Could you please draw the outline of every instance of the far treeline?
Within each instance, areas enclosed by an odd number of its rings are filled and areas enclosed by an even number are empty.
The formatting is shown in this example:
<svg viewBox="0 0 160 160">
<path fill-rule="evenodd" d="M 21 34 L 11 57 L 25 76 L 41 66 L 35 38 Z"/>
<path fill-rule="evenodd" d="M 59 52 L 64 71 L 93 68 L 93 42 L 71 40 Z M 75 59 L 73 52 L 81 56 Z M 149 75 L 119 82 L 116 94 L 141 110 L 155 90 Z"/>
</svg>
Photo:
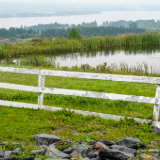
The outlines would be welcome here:
<svg viewBox="0 0 160 160">
<path fill-rule="evenodd" d="M 127 27 L 131 28 L 129 27 L 133 28 L 131 27 L 138 28 L 144 28 L 148 30 L 152 30 L 159 31 L 160 33 L 160 20 L 155 21 L 154 19 L 152 20 L 145 20 L 129 21 L 122 20 L 116 21 L 112 21 L 108 22 L 110 21 L 103 22 L 102 26 L 111 26 L 118 27 L 122 27 L 129 28 Z"/>
<path fill-rule="evenodd" d="M 160 27 L 160 20 L 154 21 L 156 20 L 144 20 L 130 21 L 120 20 L 118 21 L 107 21 L 103 22 L 101 26 L 106 26 L 104 27 L 110 26 L 110 27 L 112 26 L 116 27 L 133 28 L 139 28 L 152 29 L 150 28 L 159 29 Z M 72 25 L 66 24 L 60 24 L 55 22 L 54 24 L 50 23 L 52 24 L 40 24 L 28 27 L 24 26 L 24 29 L 28 30 L 29 29 L 33 29 L 35 31 L 40 30 L 40 31 L 49 29 L 60 28 L 64 28 L 87 27 L 96 27 L 98 26 L 96 21 L 89 23 L 82 22 L 82 24 L 74 25 L 73 23 Z"/>
<path fill-rule="evenodd" d="M 4 29 L 0 29 L 0 38 L 9 38 L 11 42 L 14 41 L 16 41 L 16 39 L 37 38 L 40 37 L 38 38 L 57 37 L 61 36 L 67 38 L 69 34 L 69 33 L 72 28 L 66 28 L 68 29 L 63 28 L 57 29 L 48 29 L 40 32 L 39 30 L 35 31 L 32 29 L 27 30 L 22 28 L 10 28 L 9 30 L 2 28 Z M 75 28 L 78 30 L 82 37 L 87 38 L 97 36 L 105 37 L 106 36 L 114 36 L 128 34 L 134 34 L 145 33 L 146 31 L 145 29 L 135 28 L 114 27 L 113 27 L 84 27 L 80 26 Z"/>
</svg>

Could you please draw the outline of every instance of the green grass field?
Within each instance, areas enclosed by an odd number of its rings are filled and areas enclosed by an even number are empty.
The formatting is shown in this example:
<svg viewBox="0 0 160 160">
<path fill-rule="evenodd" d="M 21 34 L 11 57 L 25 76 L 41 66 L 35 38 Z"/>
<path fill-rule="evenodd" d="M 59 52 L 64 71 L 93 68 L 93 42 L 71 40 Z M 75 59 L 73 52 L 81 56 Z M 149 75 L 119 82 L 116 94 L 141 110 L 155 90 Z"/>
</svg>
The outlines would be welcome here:
<svg viewBox="0 0 160 160">
<path fill-rule="evenodd" d="M 21 157 L 29 156 L 30 151 L 34 149 L 38 149 L 33 138 L 35 134 L 45 133 L 50 134 L 54 134 L 65 140 L 70 139 L 76 141 L 82 139 L 90 140 L 105 139 L 116 141 L 124 138 L 127 136 L 138 138 L 144 143 L 148 144 L 148 148 L 160 149 L 159 138 L 160 140 L 160 135 L 151 132 L 153 126 L 146 124 L 138 124 L 131 120 L 126 119 L 118 122 L 111 120 L 104 120 L 98 117 L 88 116 L 85 117 L 71 112 L 66 112 L 65 110 L 56 112 L 51 112 L 40 110 L 24 109 L 0 106 L 0 129 L 0 141 L 7 141 L 9 143 L 8 148 L 14 148 L 9 142 L 20 142 L 24 153 Z M 89 111 L 118 115 L 151 119 L 153 112 L 153 105 L 147 104 L 128 102 L 107 100 L 69 96 L 45 94 L 44 97 L 44 105 L 54 106 Z M 81 90 L 113 93 L 130 95 L 154 97 L 156 90 L 156 85 L 137 83 L 117 82 L 97 80 L 91 80 L 71 78 L 54 77 L 46 76 L 45 85 L 47 87 L 63 88 Z M 29 92 L 5 89 L 0 89 L 0 99 L 3 100 L 22 102 L 37 104 L 38 93 Z M 0 72 L 0 82 L 34 86 L 38 86 L 38 76 L 25 74 L 7 73 Z M 155 142 L 158 144 L 153 146 L 151 142 Z"/>
<path fill-rule="evenodd" d="M 151 119 L 153 114 L 153 109 L 154 105 L 150 104 L 136 103 L 132 102 L 118 101 L 98 99 L 72 96 L 55 95 L 49 94 L 44 94 L 44 105 L 54 106 L 66 108 L 97 112 L 102 113 L 132 117 Z M 151 97 L 155 97 L 156 85 L 148 84 L 137 83 L 117 82 L 97 80 L 91 80 L 71 78 L 53 77 L 46 76 L 45 86 L 48 87 L 57 88 L 74 89 L 78 90 L 95 91 L 100 92 L 113 93 L 131 95 Z M 6 89 L 0 89 L 0 99 L 5 100 L 23 102 L 37 104 L 38 97 L 38 93 L 29 92 L 12 90 Z M 0 82 L 18 84 L 33 86 L 38 86 L 38 76 L 36 75 L 17 74 L 13 73 L 4 73 L 0 72 Z"/>
<path fill-rule="evenodd" d="M 56 112 L 51 112 L 38 110 L 28 109 L 21 109 L 17 108 L 7 107 L 0 106 L 0 129 L 1 127 L 0 134 L 0 141 L 4 141 L 11 142 L 18 142 L 22 145 L 24 154 L 20 156 L 23 157 L 29 156 L 30 151 L 34 149 L 38 149 L 33 138 L 35 134 L 45 133 L 48 134 L 52 134 L 56 135 L 64 140 L 70 139 L 74 141 L 77 141 L 82 139 L 86 139 L 87 141 L 99 139 L 106 139 L 110 140 L 115 141 L 125 138 L 126 136 L 130 136 L 135 138 L 139 138 L 144 143 L 148 144 L 148 148 L 152 148 L 159 149 L 159 141 L 160 135 L 154 134 L 156 133 L 151 133 L 152 126 L 145 124 L 140 124 L 142 125 L 136 123 L 132 120 L 122 120 L 118 122 L 111 120 L 104 120 L 100 118 L 91 116 L 87 116 L 85 117 L 81 115 L 75 114 L 71 112 L 66 112 L 65 110 Z M 157 142 L 157 145 L 153 146 L 150 143 L 153 142 Z M 8 145 L 8 148 L 11 148 L 11 145 Z"/>
</svg>

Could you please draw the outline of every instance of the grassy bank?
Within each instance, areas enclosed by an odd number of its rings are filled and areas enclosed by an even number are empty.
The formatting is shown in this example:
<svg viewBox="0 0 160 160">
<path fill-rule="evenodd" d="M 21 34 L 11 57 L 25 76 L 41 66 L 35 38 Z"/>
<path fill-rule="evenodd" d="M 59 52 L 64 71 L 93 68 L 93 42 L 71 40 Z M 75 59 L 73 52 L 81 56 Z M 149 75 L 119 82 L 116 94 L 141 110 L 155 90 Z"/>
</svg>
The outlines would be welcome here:
<svg viewBox="0 0 160 160">
<path fill-rule="evenodd" d="M 25 58 L 20 58 L 18 63 L 17 64 L 18 68 L 20 66 L 24 66 L 24 67 L 28 66 L 39 67 L 44 67 L 48 69 L 60 70 L 67 71 L 73 71 L 88 72 L 101 73 L 114 74 L 133 75 L 144 76 L 160 77 L 160 73 L 157 69 L 152 67 L 153 66 L 147 66 L 149 65 L 145 62 L 141 63 L 136 63 L 136 65 L 129 67 L 127 63 L 123 61 L 120 64 L 112 63 L 109 65 L 107 65 L 107 63 L 100 64 L 95 67 L 93 67 L 88 64 L 83 64 L 79 67 L 76 65 L 71 67 L 65 66 L 60 66 L 60 63 L 56 63 L 56 62 L 53 57 L 38 56 L 32 55 L 34 56 L 29 56 Z M 11 60 L 7 60 L 3 61 L 3 64 L 13 64 L 13 61 Z"/>
<path fill-rule="evenodd" d="M 38 39 L 40 38 L 30 40 L 26 42 L 22 43 L 18 43 L 7 45 L 7 44 L 3 47 L 0 50 L 0 58 L 15 57 L 15 56 L 30 55 L 37 54 L 35 55 L 44 54 L 65 53 L 70 52 L 74 52 L 87 50 L 94 49 L 106 48 L 117 47 L 140 46 L 151 45 L 160 45 L 160 34 L 156 33 L 147 33 L 145 34 L 132 35 L 118 36 L 96 37 L 84 39 L 74 40 L 68 40 L 70 39 L 60 37 L 55 39 Z"/>
<path fill-rule="evenodd" d="M 138 138 L 144 143 L 148 144 L 148 148 L 159 149 L 159 141 L 160 135 L 154 134 L 156 133 L 151 133 L 152 126 L 145 124 L 140 124 L 142 125 L 136 123 L 132 120 L 122 120 L 118 122 L 111 120 L 103 120 L 97 117 L 89 116 L 84 117 L 84 116 L 72 113 L 73 112 L 66 112 L 65 110 L 56 112 L 50 112 L 38 110 L 28 109 L 21 109 L 17 108 L 7 107 L 0 106 L 0 120 L 1 122 L 0 127 L 4 129 L 0 131 L 0 141 L 3 142 L 5 141 L 10 142 L 18 142 L 22 145 L 23 155 L 20 157 L 25 157 L 29 156 L 30 151 L 34 149 L 38 149 L 33 138 L 35 134 L 45 133 L 48 134 L 54 134 L 63 139 L 64 140 L 70 139 L 76 141 L 83 139 L 86 139 L 87 141 L 99 139 L 106 139 L 114 141 L 118 140 L 123 139 L 127 136 Z M 9 145 L 6 149 L 14 146 Z M 152 145 L 153 141 L 157 145 Z"/>
<path fill-rule="evenodd" d="M 44 105 L 55 106 L 59 107 L 76 109 L 88 111 L 92 111 L 102 113 L 112 114 L 117 115 L 142 118 L 151 119 L 153 114 L 153 105 L 149 104 L 146 104 L 130 102 L 117 101 L 97 99 L 91 98 L 87 98 L 71 96 L 44 94 Z M 95 91 L 100 92 L 113 93 L 131 95 L 151 97 L 155 97 L 156 85 L 148 84 L 137 83 L 117 82 L 97 80 L 91 80 L 71 78 L 53 77 L 46 76 L 45 87 L 59 88 L 74 89 L 78 90 Z M 4 89 L 0 89 L 0 99 L 5 100 L 16 101 L 21 102 L 32 103 L 37 104 L 38 94 L 34 93 Z M 34 75 L 18 74 L 8 73 L 4 73 L 0 72 L 0 82 L 18 84 L 34 86 L 38 86 L 38 76 Z"/>
</svg>

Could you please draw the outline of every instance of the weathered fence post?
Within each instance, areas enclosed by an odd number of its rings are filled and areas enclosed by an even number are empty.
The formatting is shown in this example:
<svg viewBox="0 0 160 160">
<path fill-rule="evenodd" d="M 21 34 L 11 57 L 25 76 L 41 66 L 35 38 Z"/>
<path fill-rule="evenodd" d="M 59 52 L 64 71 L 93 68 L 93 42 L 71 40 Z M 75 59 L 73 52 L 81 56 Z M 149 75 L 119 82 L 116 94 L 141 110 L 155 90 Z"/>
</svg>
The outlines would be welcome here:
<svg viewBox="0 0 160 160">
<path fill-rule="evenodd" d="M 155 102 L 153 114 L 153 121 L 157 121 L 158 122 L 159 115 L 160 101 L 160 84 L 157 84 L 156 94 L 155 98 Z"/>
<path fill-rule="evenodd" d="M 38 108 L 41 109 L 43 108 L 43 95 L 45 95 L 41 92 L 39 91 L 42 90 L 44 88 L 45 80 L 45 75 L 41 75 L 41 73 L 39 74 L 38 85 L 39 90 L 38 101 Z"/>
</svg>

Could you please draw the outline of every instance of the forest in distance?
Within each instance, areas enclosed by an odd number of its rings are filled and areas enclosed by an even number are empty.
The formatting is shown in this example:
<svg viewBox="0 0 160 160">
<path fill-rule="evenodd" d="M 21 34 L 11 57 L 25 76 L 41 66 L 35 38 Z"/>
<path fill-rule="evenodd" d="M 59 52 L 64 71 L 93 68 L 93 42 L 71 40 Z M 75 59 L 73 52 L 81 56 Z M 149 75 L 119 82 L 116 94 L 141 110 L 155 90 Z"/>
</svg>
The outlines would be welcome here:
<svg viewBox="0 0 160 160">
<path fill-rule="evenodd" d="M 106 26 L 104 27 L 109 26 L 119 27 L 130 28 L 140 28 L 151 29 L 153 28 L 158 30 L 160 27 L 160 20 L 154 21 L 156 20 L 153 19 L 149 20 L 143 20 L 131 21 L 133 20 L 128 21 L 124 20 L 114 21 L 105 21 L 99 26 Z M 76 24 L 70 24 L 72 25 L 66 24 L 60 24 L 56 22 L 53 24 L 54 23 L 48 24 L 40 24 L 32 26 L 26 27 L 28 26 L 24 26 L 24 29 L 29 30 L 29 29 L 33 29 L 35 31 L 39 30 L 40 31 L 49 29 L 60 28 L 64 28 L 67 29 L 65 28 L 81 27 L 79 26 L 84 27 L 98 27 L 98 25 L 96 21 L 88 23 L 82 22 L 82 24 L 74 25 Z M 21 27 L 23 27 L 22 25 Z"/>
<path fill-rule="evenodd" d="M 11 42 L 13 42 L 17 39 L 36 38 L 37 37 L 41 38 L 54 37 L 62 36 L 63 37 L 67 37 L 71 29 L 72 28 L 76 28 L 80 33 L 83 37 L 88 38 L 86 37 L 103 36 L 101 37 L 108 36 L 114 36 L 126 34 L 134 34 L 145 33 L 151 31 L 156 31 L 160 32 L 160 20 L 154 21 L 156 20 L 144 20 L 130 21 L 121 20 L 117 21 L 107 21 L 103 22 L 101 26 L 98 26 L 96 21 L 89 23 L 82 22 L 82 24 L 75 25 L 75 24 L 70 25 L 68 24 L 61 24 L 56 22 L 53 24 L 54 23 L 48 24 L 40 24 L 32 26 L 27 27 L 27 26 L 21 26 L 20 28 L 16 28 L 12 27 L 9 29 L 1 28 L 0 31 L 0 39 L 7 38 L 9 38 Z"/>
<path fill-rule="evenodd" d="M 66 28 L 68 29 L 62 28 L 56 29 L 58 28 L 44 30 L 40 31 L 39 30 L 35 31 L 32 29 L 27 30 L 21 27 L 22 28 L 11 28 L 7 30 L 6 28 L 0 29 L 0 39 L 7 38 L 11 39 L 10 40 L 10 42 L 12 42 L 16 41 L 16 39 L 36 38 L 39 37 L 39 38 L 56 37 L 62 36 L 63 37 L 68 37 L 68 35 L 70 31 L 72 28 Z M 105 26 L 95 27 L 89 27 L 77 26 L 79 27 L 75 27 L 84 38 L 91 37 L 99 36 L 103 37 L 106 36 L 114 36 L 128 34 L 133 34 L 146 33 L 146 30 L 141 28 L 133 28 L 115 27 L 111 26 L 103 27 Z"/>
</svg>

